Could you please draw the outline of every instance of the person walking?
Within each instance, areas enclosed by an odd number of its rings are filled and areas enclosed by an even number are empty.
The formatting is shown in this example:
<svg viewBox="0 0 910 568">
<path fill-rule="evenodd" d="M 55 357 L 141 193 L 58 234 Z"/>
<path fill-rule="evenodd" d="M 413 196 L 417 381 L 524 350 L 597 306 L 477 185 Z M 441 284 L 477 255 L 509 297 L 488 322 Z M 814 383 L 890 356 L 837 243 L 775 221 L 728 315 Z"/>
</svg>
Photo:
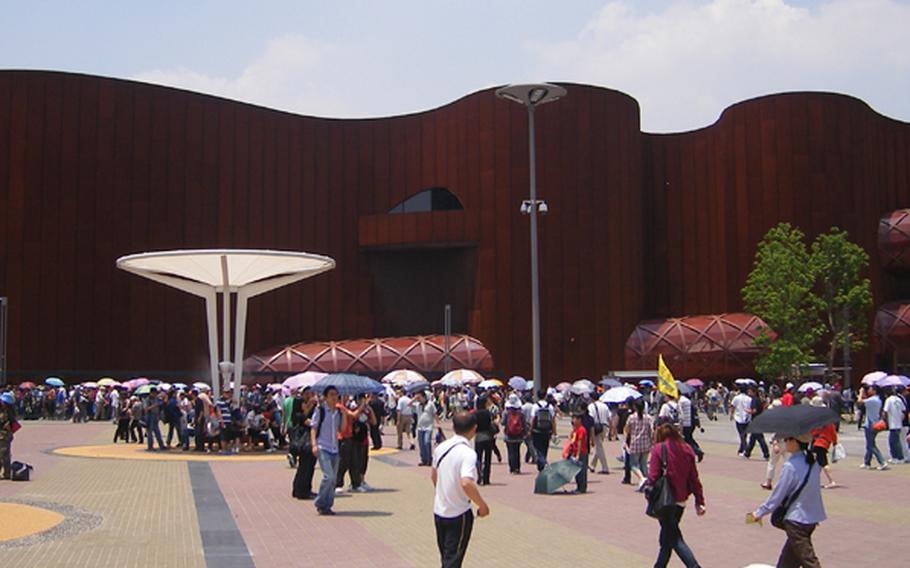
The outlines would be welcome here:
<svg viewBox="0 0 910 568">
<path fill-rule="evenodd" d="M 522 412 L 524 416 L 526 424 L 528 425 L 529 432 L 524 441 L 525 452 L 524 457 L 524 463 L 528 464 L 533 463 L 537 463 L 536 451 L 533 444 L 532 437 L 530 434 L 530 426 L 532 423 L 533 410 L 535 406 L 532 397 L 530 393 L 524 393 L 522 396 Z"/>
<path fill-rule="evenodd" d="M 764 460 L 766 461 L 770 458 L 769 450 L 764 437 L 764 433 L 750 433 L 749 440 L 743 458 L 749 459 L 756 443 L 760 446 Z M 747 393 L 750 399 L 750 407 L 748 411 L 750 416 L 750 421 L 760 415 L 764 410 L 764 402 L 754 387 L 749 386 Z"/>
<path fill-rule="evenodd" d="M 752 399 L 742 388 L 739 393 L 730 401 L 730 417 L 734 420 L 739 438 L 739 442 L 738 455 L 742 457 L 746 456 L 747 439 L 746 430 L 752 417 L 751 413 Z"/>
<path fill-rule="evenodd" d="M 432 466 L 432 450 L 433 434 L 435 429 L 439 424 L 437 408 L 432 398 L 427 396 L 426 392 L 420 392 L 416 396 L 419 407 L 419 412 L 417 420 L 417 431 L 418 445 L 420 457 L 419 466 Z"/>
<path fill-rule="evenodd" d="M 4 392 L 0 397 L 0 479 L 8 480 L 11 479 L 12 471 L 11 447 L 15 431 L 16 418 L 15 409 L 15 398 L 13 394 L 9 392 Z"/>
<path fill-rule="evenodd" d="M 590 471 L 594 472 L 598 463 L 600 464 L 599 474 L 608 474 L 610 473 L 605 451 L 604 444 L 610 424 L 612 420 L 611 412 L 607 404 L 598 400 L 595 400 L 588 405 L 587 410 L 593 421 L 593 429 L 592 436 L 595 455 L 590 465 Z"/>
<path fill-rule="evenodd" d="M 695 428 L 700 427 L 700 423 L 697 406 L 686 396 L 680 393 L 678 405 L 683 438 L 693 450 L 699 463 L 703 460 L 704 454 L 694 437 Z"/>
<path fill-rule="evenodd" d="M 531 429 L 531 433 L 532 441 L 537 459 L 537 467 L 538 471 L 542 471 L 547 464 L 547 456 L 549 449 L 550 438 L 557 436 L 556 429 L 555 410 L 547 399 L 547 391 L 542 389 L 538 394 L 539 399 L 532 410 Z"/>
<path fill-rule="evenodd" d="M 575 478 L 576 486 L 575 493 L 586 494 L 587 486 L 588 462 L 589 452 L 588 429 L 583 425 L 583 420 L 586 415 L 585 411 L 576 411 L 572 417 L 572 423 L 573 429 L 568 439 L 563 452 L 563 458 L 571 460 L 582 467 Z"/>
<path fill-rule="evenodd" d="M 627 420 L 624 433 L 625 437 L 624 444 L 631 471 L 639 480 L 637 490 L 641 491 L 647 482 L 648 474 L 648 457 L 652 448 L 653 426 L 653 420 L 651 416 L 644 412 L 645 405 L 643 399 L 639 398 L 633 402 L 634 411 Z"/>
<path fill-rule="evenodd" d="M 824 488 L 829 489 L 837 487 L 830 472 L 828 456 L 829 451 L 837 442 L 838 438 L 835 424 L 832 423 L 819 428 L 814 429 L 810 432 L 811 440 L 811 449 L 815 456 L 815 460 L 821 469 L 828 481 Z M 823 402 L 820 404 L 813 401 L 813 406 L 824 406 Z"/>
<path fill-rule="evenodd" d="M 876 437 L 880 431 L 873 427 L 881 418 L 883 405 L 878 393 L 878 388 L 874 386 L 867 386 L 865 391 L 860 390 L 860 397 L 856 403 L 864 410 L 865 416 L 863 422 L 863 427 L 865 435 L 865 453 L 863 463 L 860 468 L 867 469 L 871 468 L 871 461 L 874 456 L 879 465 L 878 470 L 887 470 L 889 468 L 876 444 Z"/>
<path fill-rule="evenodd" d="M 476 484 L 477 477 L 476 456 L 470 445 L 477 432 L 477 415 L 458 410 L 453 417 L 454 435 L 437 447 L 434 453 L 431 480 L 434 486 L 434 521 L 442 568 L 460 568 L 463 563 L 472 533 L 474 518 L 471 508 L 472 501 L 478 508 L 477 515 L 480 519 L 491 513 Z"/>
<path fill-rule="evenodd" d="M 502 429 L 504 433 L 510 474 L 520 474 L 521 456 L 522 443 L 528 438 L 529 428 L 522 407 L 521 400 L 517 394 L 511 393 L 507 399 L 502 419 Z"/>
<path fill-rule="evenodd" d="M 311 428 L 315 426 L 312 420 L 318 400 L 315 392 L 312 387 L 306 386 L 303 391 L 301 396 L 295 397 L 295 402 L 292 408 L 292 429 L 298 428 L 299 432 L 294 435 L 299 436 L 301 443 L 296 462 L 297 468 L 292 489 L 292 497 L 305 500 L 315 498 L 312 489 L 312 482 L 317 461 L 311 447 Z"/>
<path fill-rule="evenodd" d="M 827 518 L 822 500 L 820 482 L 820 468 L 815 467 L 815 455 L 809 450 L 811 439 L 809 433 L 796 436 L 783 436 L 787 451 L 791 454 L 790 459 L 783 465 L 778 483 L 766 501 L 747 517 L 747 522 L 759 521 L 765 516 L 775 511 L 786 499 L 788 508 L 783 520 L 783 529 L 787 536 L 776 566 L 784 568 L 819 568 L 820 564 L 811 541 L 811 537 L 818 524 Z"/>
<path fill-rule="evenodd" d="M 338 446 L 338 434 L 342 425 L 342 417 L 340 412 L 337 408 L 338 400 L 338 390 L 333 386 L 326 386 L 323 392 L 323 402 L 315 411 L 312 421 L 315 425 L 310 432 L 312 455 L 318 460 L 323 476 L 315 502 L 316 511 L 320 515 L 334 515 L 333 507 L 335 496 L 336 477 L 339 459 Z"/>
<path fill-rule="evenodd" d="M 414 410 L 412 403 L 412 399 L 406 394 L 402 393 L 401 397 L 397 400 L 397 420 L 396 424 L 397 436 L 397 449 L 402 450 L 404 437 L 406 436 L 411 450 L 415 449 L 411 432 Z"/>
<path fill-rule="evenodd" d="M 153 386 L 150 389 L 144 408 L 144 414 L 146 423 L 147 451 L 155 451 L 154 444 L 155 439 L 158 442 L 159 450 L 164 450 L 165 446 L 160 429 L 160 423 L 159 425 L 161 404 L 157 388 Z"/>
<path fill-rule="evenodd" d="M 491 402 L 489 398 L 485 396 L 480 396 L 477 402 L 477 409 L 475 413 L 477 424 L 477 430 L 474 439 L 474 444 L 480 477 L 479 485 L 490 485 L 490 477 L 493 443 L 493 420 L 492 415 L 489 409 Z"/>
<path fill-rule="evenodd" d="M 688 568 L 700 566 L 684 538 L 679 527 L 689 496 L 694 494 L 697 516 L 703 516 L 706 512 L 706 504 L 696 464 L 695 454 L 691 447 L 684 441 L 677 428 L 667 417 L 658 419 L 655 434 L 655 444 L 650 451 L 648 466 L 648 483 L 653 486 L 657 479 L 663 475 L 670 487 L 675 503 L 659 517 L 660 529 L 659 543 L 660 547 L 654 568 L 665 568 L 668 564 L 673 551 Z"/>
<path fill-rule="evenodd" d="M 890 395 L 886 398 L 883 408 L 883 418 L 887 424 L 889 432 L 889 440 L 888 438 L 890 458 L 889 462 L 893 464 L 902 463 L 910 463 L 910 458 L 907 458 L 905 450 L 906 444 L 902 443 L 902 439 L 901 435 L 907 411 L 906 403 L 896 390 L 891 390 Z"/>
</svg>

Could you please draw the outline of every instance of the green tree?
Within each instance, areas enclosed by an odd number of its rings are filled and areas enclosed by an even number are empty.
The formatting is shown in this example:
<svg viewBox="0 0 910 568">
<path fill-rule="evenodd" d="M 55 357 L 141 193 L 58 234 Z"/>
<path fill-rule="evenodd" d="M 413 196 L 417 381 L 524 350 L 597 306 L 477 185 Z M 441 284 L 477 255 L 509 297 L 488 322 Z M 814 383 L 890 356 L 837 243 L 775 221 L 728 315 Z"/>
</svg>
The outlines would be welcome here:
<svg viewBox="0 0 910 568">
<path fill-rule="evenodd" d="M 812 349 L 824 329 L 818 318 L 818 300 L 813 291 L 816 281 L 810 255 L 804 241 L 804 233 L 787 223 L 780 223 L 769 231 L 759 244 L 753 267 L 742 293 L 746 310 L 760 317 L 776 334 L 776 339 L 772 339 L 768 329 L 763 329 L 756 341 L 757 346 L 765 348 L 756 361 L 756 370 L 762 377 L 771 378 L 790 375 L 793 367 L 807 364 L 811 361 Z"/>
<path fill-rule="evenodd" d="M 872 295 L 870 281 L 862 276 L 862 272 L 868 267 L 869 257 L 862 247 L 850 241 L 847 233 L 833 226 L 828 233 L 819 235 L 812 244 L 811 251 L 812 270 L 816 276 L 817 286 L 816 304 L 825 328 L 825 340 L 828 348 L 827 357 L 829 369 L 833 367 L 838 351 L 843 351 L 845 339 L 849 337 L 851 351 L 864 348 L 868 328 L 867 311 L 872 304 Z"/>
</svg>

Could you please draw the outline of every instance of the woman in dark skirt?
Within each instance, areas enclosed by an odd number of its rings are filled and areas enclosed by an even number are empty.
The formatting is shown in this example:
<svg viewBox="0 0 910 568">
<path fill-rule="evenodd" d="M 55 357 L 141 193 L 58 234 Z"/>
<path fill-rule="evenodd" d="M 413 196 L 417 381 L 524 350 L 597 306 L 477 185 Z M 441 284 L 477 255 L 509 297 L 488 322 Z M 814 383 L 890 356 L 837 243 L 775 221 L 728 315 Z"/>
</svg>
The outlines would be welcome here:
<svg viewBox="0 0 910 568">
<path fill-rule="evenodd" d="M 312 483 L 316 462 L 315 458 L 308 443 L 310 439 L 310 428 L 315 426 L 311 422 L 317 401 L 316 392 L 310 387 L 305 387 L 302 399 L 296 399 L 292 407 L 292 429 L 301 429 L 301 431 L 294 434 L 294 439 L 299 434 L 304 442 L 297 461 L 297 471 L 293 482 L 292 497 L 299 499 L 313 499 L 315 495 L 312 490 Z"/>
</svg>

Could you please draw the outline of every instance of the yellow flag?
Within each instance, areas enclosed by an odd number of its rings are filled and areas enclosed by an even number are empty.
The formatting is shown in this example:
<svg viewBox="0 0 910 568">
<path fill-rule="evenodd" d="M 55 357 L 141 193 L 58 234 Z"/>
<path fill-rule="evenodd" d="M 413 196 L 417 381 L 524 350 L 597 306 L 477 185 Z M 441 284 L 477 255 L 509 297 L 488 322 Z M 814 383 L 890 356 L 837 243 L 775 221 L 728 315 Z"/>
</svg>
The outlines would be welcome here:
<svg viewBox="0 0 910 568">
<path fill-rule="evenodd" d="M 678 399 L 679 393 L 674 377 L 669 369 L 666 365 L 661 355 L 659 353 L 658 368 L 658 390 L 671 398 Z"/>
</svg>

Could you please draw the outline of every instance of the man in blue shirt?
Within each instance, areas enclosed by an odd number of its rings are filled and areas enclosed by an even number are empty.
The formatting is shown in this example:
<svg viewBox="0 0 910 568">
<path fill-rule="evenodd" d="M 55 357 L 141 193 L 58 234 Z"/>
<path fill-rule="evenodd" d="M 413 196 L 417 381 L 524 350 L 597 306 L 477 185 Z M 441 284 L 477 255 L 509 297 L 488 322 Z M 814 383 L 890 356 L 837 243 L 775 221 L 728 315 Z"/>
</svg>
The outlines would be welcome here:
<svg viewBox="0 0 910 568">
<path fill-rule="evenodd" d="M 323 392 L 324 401 L 314 412 L 310 431 L 312 450 L 313 454 L 318 460 L 323 476 L 315 503 L 317 511 L 320 515 L 334 515 L 332 508 L 334 503 L 336 480 L 339 458 L 337 435 L 341 427 L 342 417 L 340 412 L 337 408 L 338 398 L 338 390 L 332 386 L 327 386 Z"/>
<path fill-rule="evenodd" d="M 863 425 L 865 434 L 866 449 L 863 463 L 861 467 L 864 469 L 869 469 L 871 465 L 871 460 L 874 455 L 879 465 L 878 470 L 885 470 L 890 467 L 885 463 L 883 456 L 877 446 L 875 438 L 879 432 L 874 429 L 873 425 L 881 419 L 882 409 L 882 402 L 879 396 L 877 387 L 873 386 L 867 386 L 861 397 L 857 402 L 865 408 L 865 417 Z"/>
</svg>

